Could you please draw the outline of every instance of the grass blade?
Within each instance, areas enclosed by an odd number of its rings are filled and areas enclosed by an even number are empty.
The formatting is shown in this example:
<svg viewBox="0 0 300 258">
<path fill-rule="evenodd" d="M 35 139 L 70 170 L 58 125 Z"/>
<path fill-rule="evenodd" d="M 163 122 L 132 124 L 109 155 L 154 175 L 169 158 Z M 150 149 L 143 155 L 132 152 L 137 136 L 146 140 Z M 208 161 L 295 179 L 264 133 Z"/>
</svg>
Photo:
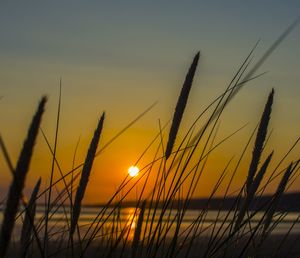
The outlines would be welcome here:
<svg viewBox="0 0 300 258">
<path fill-rule="evenodd" d="M 264 143 L 266 138 L 268 126 L 272 109 L 273 99 L 274 93 L 274 89 L 272 89 L 271 93 L 270 93 L 261 118 L 258 130 L 256 137 L 254 148 L 252 154 L 252 158 L 249 169 L 246 184 L 246 190 L 248 194 L 249 194 L 251 190 L 251 186 L 253 182 L 254 178 L 260 159 L 263 149 Z"/>
<path fill-rule="evenodd" d="M 144 218 L 144 214 L 146 205 L 146 201 L 147 200 L 143 201 L 141 207 L 138 219 L 137 225 L 135 229 L 133 241 L 132 246 L 132 253 L 131 258 L 133 258 L 137 257 L 137 253 L 139 245 L 140 237 L 142 229 L 143 220 Z"/>
<path fill-rule="evenodd" d="M 40 177 L 38 181 L 36 184 L 32 193 L 27 207 L 28 211 L 25 216 L 21 233 L 20 244 L 21 245 L 20 250 L 20 257 L 25 258 L 26 256 L 30 241 L 32 234 L 32 233 L 34 222 L 36 207 L 36 199 L 40 186 L 41 182 L 41 178 Z"/>
<path fill-rule="evenodd" d="M 21 197 L 24 186 L 27 173 L 29 169 L 30 162 L 33 152 L 34 145 L 37 137 L 42 117 L 47 99 L 46 97 L 43 97 L 40 102 L 37 110 L 32 120 L 28 133 L 27 137 L 23 145 L 16 167 L 12 183 L 11 183 L 9 191 L 1 229 L 0 238 L 0 257 L 4 257 L 7 251 L 10 241 L 15 222 L 15 217 L 17 213 L 18 209 L 19 202 Z"/>
<path fill-rule="evenodd" d="M 105 115 L 105 113 L 103 113 L 100 119 L 92 140 L 84 163 L 80 180 L 79 186 L 76 193 L 73 209 L 72 216 L 70 233 L 70 237 L 73 236 L 75 229 L 77 225 L 80 213 L 81 208 L 81 204 L 88 182 L 92 166 L 96 152 L 102 129 Z"/>
<path fill-rule="evenodd" d="M 298 162 L 297 161 L 295 166 L 293 162 L 288 166 L 288 167 L 281 180 L 275 193 L 273 203 L 271 207 L 267 212 L 266 217 L 264 222 L 263 237 L 265 236 L 266 232 L 270 225 L 272 221 L 273 216 L 276 210 L 278 204 L 285 190 L 287 184 L 291 175 L 298 164 Z"/>
<path fill-rule="evenodd" d="M 168 142 L 165 155 L 167 160 L 171 154 L 176 137 L 183 115 L 188 98 L 189 94 L 192 84 L 195 73 L 197 67 L 200 54 L 199 51 L 195 56 L 187 74 L 176 106 L 170 131 L 169 136 Z"/>
</svg>

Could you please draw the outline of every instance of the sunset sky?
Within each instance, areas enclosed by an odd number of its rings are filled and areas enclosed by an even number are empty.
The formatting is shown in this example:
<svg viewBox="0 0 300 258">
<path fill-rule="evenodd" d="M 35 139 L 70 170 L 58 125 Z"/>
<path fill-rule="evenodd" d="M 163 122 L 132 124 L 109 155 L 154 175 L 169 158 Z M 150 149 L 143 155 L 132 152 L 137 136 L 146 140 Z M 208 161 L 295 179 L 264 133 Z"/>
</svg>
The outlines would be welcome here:
<svg viewBox="0 0 300 258">
<path fill-rule="evenodd" d="M 107 112 L 100 148 L 132 120 L 157 100 L 155 107 L 114 142 L 96 159 L 85 200 L 88 204 L 105 201 L 115 190 L 126 174 L 129 167 L 134 164 L 146 147 L 159 131 L 159 118 L 162 124 L 171 119 L 185 75 L 195 53 L 201 51 L 200 61 L 180 132 L 179 139 L 206 105 L 223 91 L 239 66 L 259 38 L 260 42 L 254 56 L 256 60 L 300 14 L 300 1 L 232 1 L 223 1 L 50 1 L 46 2 L 32 1 L 2 1 L 0 5 L 0 115 L 1 121 L 0 131 L 15 164 L 27 129 L 40 97 L 45 93 L 49 98 L 42 126 L 52 145 L 54 140 L 60 76 L 62 80 L 62 98 L 61 121 L 58 138 L 57 157 L 65 173 L 71 169 L 74 150 L 80 136 L 80 141 L 76 164 L 83 162 L 92 135 L 102 111 Z M 208 167 L 209 172 L 202 178 L 208 183 L 197 192 L 197 196 L 208 196 L 209 187 L 216 179 L 228 160 L 235 155 L 235 162 L 249 135 L 259 120 L 269 91 L 274 87 L 276 92 L 271 127 L 273 133 L 267 150 L 275 149 L 275 158 L 277 162 L 299 136 L 300 120 L 300 27 L 298 25 L 258 72 L 269 72 L 248 85 L 230 104 L 221 119 L 219 140 L 249 122 L 247 127 L 217 150 Z M 44 186 L 49 182 L 51 155 L 43 138 L 39 135 L 30 171 L 26 183 L 26 190 L 31 189 L 38 177 L 42 176 Z M 0 158 L 0 195 L 2 199 L 12 178 L 1 153 Z M 151 162 L 155 147 L 141 161 L 140 167 Z M 291 155 L 289 160 L 299 158 L 299 146 Z M 242 171 L 235 183 L 237 185 L 245 178 L 246 172 Z M 299 179 L 291 190 L 299 190 Z M 248 165 L 245 159 L 244 168 Z"/>
</svg>

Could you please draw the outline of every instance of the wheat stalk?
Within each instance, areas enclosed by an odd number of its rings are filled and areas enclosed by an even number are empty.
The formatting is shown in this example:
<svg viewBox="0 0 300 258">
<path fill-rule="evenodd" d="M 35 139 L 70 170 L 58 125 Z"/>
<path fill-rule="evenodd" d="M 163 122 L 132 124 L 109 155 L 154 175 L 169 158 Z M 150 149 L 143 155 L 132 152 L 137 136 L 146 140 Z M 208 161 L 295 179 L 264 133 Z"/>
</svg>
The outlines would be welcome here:
<svg viewBox="0 0 300 258">
<path fill-rule="evenodd" d="M 70 236 L 73 236 L 75 229 L 77 225 L 80 213 L 81 207 L 81 203 L 88 183 L 91 170 L 96 152 L 102 129 L 105 116 L 105 113 L 103 113 L 99 121 L 92 140 L 90 144 L 88 152 L 84 163 L 80 180 L 79 185 L 79 186 L 76 193 L 75 198 L 72 214 L 70 233 Z"/>
<path fill-rule="evenodd" d="M 256 176 L 251 187 L 249 194 L 247 194 L 241 206 L 235 225 L 235 230 L 239 230 L 238 229 L 241 223 L 242 222 L 250 204 L 253 199 L 258 188 L 266 172 L 268 166 L 271 160 L 273 155 L 273 151 L 272 151 L 267 158 L 261 167 Z"/>
<path fill-rule="evenodd" d="M 25 140 L 18 160 L 13 178 L 9 191 L 1 229 L 0 238 L 0 257 L 4 257 L 7 251 L 10 241 L 15 222 L 15 217 L 17 213 L 18 209 L 19 201 L 21 197 L 24 186 L 27 173 L 29 169 L 30 162 L 33 152 L 33 150 L 38 133 L 47 98 L 43 97 L 40 102 L 37 110 L 33 118 L 30 126 L 28 132 L 26 140 Z"/>
<path fill-rule="evenodd" d="M 263 234 L 261 235 L 265 236 L 266 232 L 270 225 L 272 221 L 273 216 L 275 212 L 279 202 L 281 198 L 284 193 L 285 189 L 290 177 L 295 169 L 299 162 L 296 162 L 295 166 L 293 162 L 291 162 L 281 179 L 281 180 L 274 195 L 273 201 L 272 204 L 265 217 L 263 232 Z"/>
<path fill-rule="evenodd" d="M 174 143 L 175 143 L 176 136 L 180 125 L 188 98 L 189 94 L 192 84 L 195 73 L 197 67 L 200 54 L 199 51 L 195 56 L 187 74 L 181 90 L 180 96 L 179 96 L 175 110 L 171 127 L 169 134 L 169 137 L 165 154 L 166 158 L 167 159 L 168 159 L 172 151 Z"/>
<path fill-rule="evenodd" d="M 260 159 L 263 149 L 264 143 L 266 138 L 268 126 L 272 109 L 273 99 L 274 93 L 274 89 L 272 89 L 271 93 L 270 93 L 261 118 L 258 130 L 256 137 L 254 148 L 252 154 L 252 158 L 248 172 L 248 175 L 246 183 L 246 192 L 249 194 L 251 190 L 251 186 L 253 182 L 254 178 Z"/>
</svg>

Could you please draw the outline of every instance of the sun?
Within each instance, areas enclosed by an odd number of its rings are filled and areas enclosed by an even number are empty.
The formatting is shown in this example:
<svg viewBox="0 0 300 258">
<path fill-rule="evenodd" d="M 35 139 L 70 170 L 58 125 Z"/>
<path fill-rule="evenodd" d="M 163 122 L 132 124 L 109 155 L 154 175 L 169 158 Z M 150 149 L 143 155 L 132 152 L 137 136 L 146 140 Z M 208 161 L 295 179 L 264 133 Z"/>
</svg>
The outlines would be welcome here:
<svg viewBox="0 0 300 258">
<path fill-rule="evenodd" d="M 128 174 L 132 177 L 133 177 L 137 176 L 139 172 L 139 168 L 136 166 L 131 166 L 128 170 Z"/>
</svg>

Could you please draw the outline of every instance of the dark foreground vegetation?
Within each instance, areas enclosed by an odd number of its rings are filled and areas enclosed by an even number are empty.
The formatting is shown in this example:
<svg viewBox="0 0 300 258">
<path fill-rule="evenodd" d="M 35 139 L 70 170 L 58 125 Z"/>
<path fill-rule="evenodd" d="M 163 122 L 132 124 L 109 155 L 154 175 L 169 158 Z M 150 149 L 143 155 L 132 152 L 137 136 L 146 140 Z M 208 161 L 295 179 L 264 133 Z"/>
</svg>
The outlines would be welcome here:
<svg viewBox="0 0 300 258">
<path fill-rule="evenodd" d="M 270 144 L 268 130 L 275 93 L 272 89 L 266 99 L 265 106 L 257 126 L 246 142 L 243 150 L 237 159 L 231 159 L 221 172 L 208 198 L 201 202 L 197 215 L 184 227 L 186 213 L 194 205 L 193 197 L 197 187 L 204 183 L 201 176 L 205 171 L 208 157 L 220 145 L 242 129 L 238 129 L 219 142 L 215 142 L 219 122 L 223 112 L 235 95 L 249 82 L 262 75 L 256 73 L 262 64 L 295 25 L 294 23 L 266 52 L 252 67 L 252 61 L 254 48 L 245 59 L 224 91 L 211 102 L 199 115 L 181 140 L 177 136 L 200 57 L 200 53 L 196 54 L 185 78 L 177 103 L 171 124 L 160 125 L 160 131 L 141 155 L 140 160 L 151 146 L 156 148 L 155 156 L 141 169 L 139 177 L 135 180 L 126 176 L 120 184 L 116 192 L 98 212 L 88 224 L 82 225 L 80 219 L 83 198 L 87 188 L 94 159 L 110 144 L 100 146 L 105 117 L 104 112 L 98 122 L 84 162 L 76 166 L 70 171 L 62 171 L 56 157 L 56 151 L 60 112 L 60 97 L 58 108 L 55 142 L 52 147 L 40 127 L 47 100 L 46 96 L 42 98 L 34 115 L 16 165 L 12 163 L 4 141 L 1 136 L 1 149 L 13 178 L 6 198 L 0 235 L 0 257 L 196 257 L 299 257 L 298 235 L 291 234 L 294 227 L 298 225 L 299 215 L 295 218 L 286 232 L 280 236 L 273 234 L 288 214 L 282 201 L 289 196 L 284 194 L 297 178 L 299 170 L 299 160 L 288 160 L 299 139 L 287 150 L 285 155 L 276 162 L 273 158 L 273 151 L 266 153 L 265 145 Z M 23 191 L 37 136 L 39 131 L 47 143 L 53 158 L 48 188 L 40 190 L 41 180 L 37 182 L 30 198 L 25 198 Z M 138 184 L 140 191 L 133 214 L 124 224 L 120 219 L 121 207 L 129 193 L 135 189 Z M 247 171 L 247 177 L 237 192 L 232 193 L 232 183 L 246 155 L 251 156 Z M 272 196 L 262 197 L 268 187 L 275 179 L 279 182 Z M 64 222 L 53 227 L 52 221 L 58 211 L 63 211 Z M 37 217 L 36 206 L 41 200 L 45 200 L 43 216 Z M 207 223 L 208 212 L 213 205 L 216 209 L 216 218 Z M 155 177 L 155 186 L 150 191 L 146 187 L 149 177 Z M 221 186 L 225 190 L 223 198 L 215 199 L 215 194 Z M 22 228 L 19 234 L 13 234 L 17 219 L 21 222 Z M 121 131 L 112 141 L 148 111 L 150 107 Z M 59 179 L 54 179 L 54 170 L 59 172 Z M 164 133 L 170 128 L 166 139 Z M 253 218 L 259 214 L 254 224 Z"/>
</svg>

